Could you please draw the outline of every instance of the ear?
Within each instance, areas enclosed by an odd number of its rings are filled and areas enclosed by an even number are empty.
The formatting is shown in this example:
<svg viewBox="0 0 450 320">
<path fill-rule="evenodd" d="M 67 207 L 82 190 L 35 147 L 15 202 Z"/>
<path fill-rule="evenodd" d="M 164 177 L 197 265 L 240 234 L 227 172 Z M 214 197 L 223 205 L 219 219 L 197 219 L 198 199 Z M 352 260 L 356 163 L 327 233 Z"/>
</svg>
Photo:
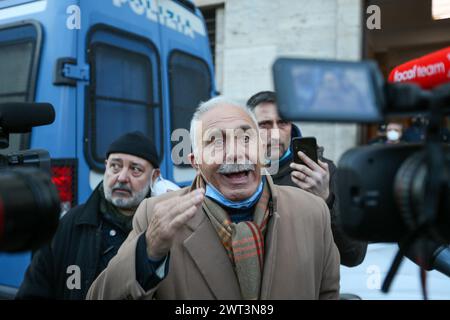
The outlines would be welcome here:
<svg viewBox="0 0 450 320">
<path fill-rule="evenodd" d="M 160 170 L 159 168 L 155 168 L 153 171 L 152 177 L 151 177 L 153 182 L 154 180 L 155 182 L 155 179 L 159 177 L 161 173 L 160 174 Z"/>
<path fill-rule="evenodd" d="M 194 153 L 189 153 L 188 156 L 189 161 L 192 167 L 198 171 L 199 170 L 199 166 L 194 155 Z"/>
</svg>

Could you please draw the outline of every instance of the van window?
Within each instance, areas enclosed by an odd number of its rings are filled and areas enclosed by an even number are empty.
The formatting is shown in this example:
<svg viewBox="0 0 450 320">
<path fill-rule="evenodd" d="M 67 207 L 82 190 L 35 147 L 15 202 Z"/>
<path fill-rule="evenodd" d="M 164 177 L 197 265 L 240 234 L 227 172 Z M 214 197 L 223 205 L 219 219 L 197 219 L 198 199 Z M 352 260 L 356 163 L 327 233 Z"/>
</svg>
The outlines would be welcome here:
<svg viewBox="0 0 450 320">
<path fill-rule="evenodd" d="M 36 77 L 38 65 L 38 57 L 41 39 L 40 32 L 40 26 L 36 24 L 22 23 L 17 25 L 7 26 L 0 29 L 0 103 L 13 102 L 30 102 L 34 100 L 34 90 L 36 83 Z M 29 140 L 29 134 L 10 134 L 10 148 L 1 150 L 0 151 L 3 155 L 12 152 L 28 148 Z"/>
<path fill-rule="evenodd" d="M 112 141 L 110 137 L 114 135 L 114 139 L 124 133 L 137 130 L 141 131 L 154 139 L 151 127 L 153 120 L 153 114 L 151 109 L 152 91 L 147 89 L 151 87 L 151 61 L 144 56 L 131 51 L 102 44 L 98 44 L 94 49 L 95 63 L 95 85 L 94 108 L 94 145 L 95 157 L 96 161 L 102 161 L 109 145 Z"/>
<path fill-rule="evenodd" d="M 27 100 L 29 88 L 30 68 L 32 62 L 34 45 L 32 41 L 26 41 L 19 43 L 0 43 L 0 103 L 9 102 L 24 102 Z"/>
<path fill-rule="evenodd" d="M 189 130 L 190 125 L 190 121 L 195 110 L 201 101 L 207 101 L 211 96 L 211 76 L 207 63 L 198 58 L 180 51 L 174 51 L 171 55 L 169 61 L 170 101 L 171 127 L 172 131 L 181 128 Z M 172 146 L 176 145 L 179 141 L 173 141 Z M 181 155 L 184 157 L 188 155 Z"/>
<path fill-rule="evenodd" d="M 138 49 L 132 45 L 126 47 L 127 41 L 124 46 L 96 41 L 90 48 L 91 80 L 90 86 L 89 117 L 89 154 L 88 161 L 92 167 L 102 171 L 104 167 L 104 162 L 106 151 L 111 142 L 123 134 L 132 131 L 140 131 L 152 139 L 161 155 L 161 145 L 158 141 L 161 137 L 161 129 L 155 124 L 159 122 L 160 112 L 157 86 L 158 78 L 156 61 L 144 51 Z"/>
</svg>

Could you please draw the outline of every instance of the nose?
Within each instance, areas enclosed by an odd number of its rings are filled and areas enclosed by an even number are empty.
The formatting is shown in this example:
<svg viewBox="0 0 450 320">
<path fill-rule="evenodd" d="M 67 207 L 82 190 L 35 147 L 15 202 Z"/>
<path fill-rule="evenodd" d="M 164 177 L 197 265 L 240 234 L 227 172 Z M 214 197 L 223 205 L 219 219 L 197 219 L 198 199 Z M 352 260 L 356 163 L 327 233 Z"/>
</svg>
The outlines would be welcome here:
<svg viewBox="0 0 450 320">
<path fill-rule="evenodd" d="M 272 140 L 276 140 L 277 142 L 280 138 L 280 131 L 278 126 L 276 124 L 273 129 L 270 130 L 270 139 Z"/>
<path fill-rule="evenodd" d="M 246 153 L 245 147 L 240 143 L 239 143 L 238 139 L 228 139 L 227 142 L 226 153 L 225 157 L 226 163 L 244 163 L 245 157 L 245 151 Z"/>
<path fill-rule="evenodd" d="M 129 171 L 127 167 L 123 167 L 119 174 L 117 178 L 117 181 L 121 183 L 125 183 L 129 182 Z"/>
</svg>

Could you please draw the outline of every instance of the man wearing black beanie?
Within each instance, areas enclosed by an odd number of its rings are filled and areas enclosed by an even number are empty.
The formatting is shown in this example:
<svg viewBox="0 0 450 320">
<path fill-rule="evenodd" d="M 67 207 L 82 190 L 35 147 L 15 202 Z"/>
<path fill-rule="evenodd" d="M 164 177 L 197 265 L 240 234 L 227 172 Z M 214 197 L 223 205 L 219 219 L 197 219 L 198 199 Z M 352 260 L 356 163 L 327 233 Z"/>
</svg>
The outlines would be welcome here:
<svg viewBox="0 0 450 320">
<path fill-rule="evenodd" d="M 123 135 L 111 143 L 106 154 L 104 179 L 96 188 L 86 203 L 76 207 L 67 212 L 61 220 L 57 231 L 51 243 L 44 246 L 35 254 L 16 297 L 18 299 L 48 298 L 53 299 L 84 299 L 91 284 L 116 254 L 121 245 L 127 237 L 132 228 L 132 220 L 135 212 L 141 201 L 150 195 L 152 183 L 160 176 L 159 166 L 160 162 L 159 157 L 153 142 L 142 133 L 137 131 Z"/>
<path fill-rule="evenodd" d="M 106 168 L 103 183 L 104 197 L 111 203 L 126 217 L 132 217 L 137 207 L 140 203 L 150 193 L 151 184 L 159 175 L 159 158 L 154 144 L 140 132 L 136 132 L 128 133 L 120 137 L 112 143 L 108 149 L 105 162 Z M 126 164 L 130 165 L 127 171 L 125 170 Z"/>
</svg>

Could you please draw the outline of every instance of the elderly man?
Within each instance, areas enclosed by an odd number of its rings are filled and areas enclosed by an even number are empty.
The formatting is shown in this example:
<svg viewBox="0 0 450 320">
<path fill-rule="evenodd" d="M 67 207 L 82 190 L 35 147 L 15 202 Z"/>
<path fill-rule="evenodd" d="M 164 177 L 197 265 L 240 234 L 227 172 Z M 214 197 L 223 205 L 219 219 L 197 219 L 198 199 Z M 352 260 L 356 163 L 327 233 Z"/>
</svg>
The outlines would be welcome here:
<svg viewBox="0 0 450 320">
<path fill-rule="evenodd" d="M 299 156 L 306 165 L 297 164 L 293 162 L 293 156 L 290 149 L 291 139 L 297 137 L 301 137 L 301 133 L 297 126 L 288 121 L 281 119 L 277 110 L 275 93 L 270 91 L 262 91 L 252 96 L 247 103 L 248 107 L 254 112 L 260 128 L 267 130 L 266 138 L 269 157 L 271 161 L 277 161 L 278 171 L 271 176 L 275 184 L 297 187 L 321 197 L 327 204 L 329 208 L 331 216 L 331 224 L 334 239 L 340 254 L 342 264 L 349 267 L 359 265 L 364 259 L 367 248 L 367 242 L 356 241 L 348 237 L 342 230 L 339 225 L 339 207 L 337 195 L 335 191 L 336 187 L 336 168 L 333 162 L 325 158 L 319 153 L 319 159 L 317 164 L 300 151 Z"/>
<path fill-rule="evenodd" d="M 58 229 L 51 243 L 40 249 L 34 256 L 16 298 L 21 299 L 43 298 L 60 299 L 84 299 L 92 282 L 107 265 L 110 259 L 115 255 L 132 228 L 132 219 L 137 207 L 145 197 L 149 195 L 152 183 L 159 175 L 159 159 L 156 149 L 151 140 L 139 132 L 134 132 L 123 135 L 111 144 L 106 155 L 106 168 L 103 182 L 99 184 L 85 204 L 76 207 L 67 212 L 60 222 Z"/>
<path fill-rule="evenodd" d="M 327 206 L 320 198 L 296 188 L 274 185 L 269 175 L 264 177 L 259 148 L 259 136 L 257 124 L 250 110 L 222 97 L 216 97 L 200 105 L 193 117 L 191 124 L 191 138 L 194 153 L 189 156 L 193 167 L 197 170 L 197 175 L 191 186 L 153 199 L 144 200 L 138 209 L 133 222 L 133 230 L 116 255 L 90 288 L 87 298 L 94 299 L 336 299 L 339 295 L 339 255 L 334 243 L 330 227 L 330 218 Z"/>
</svg>

